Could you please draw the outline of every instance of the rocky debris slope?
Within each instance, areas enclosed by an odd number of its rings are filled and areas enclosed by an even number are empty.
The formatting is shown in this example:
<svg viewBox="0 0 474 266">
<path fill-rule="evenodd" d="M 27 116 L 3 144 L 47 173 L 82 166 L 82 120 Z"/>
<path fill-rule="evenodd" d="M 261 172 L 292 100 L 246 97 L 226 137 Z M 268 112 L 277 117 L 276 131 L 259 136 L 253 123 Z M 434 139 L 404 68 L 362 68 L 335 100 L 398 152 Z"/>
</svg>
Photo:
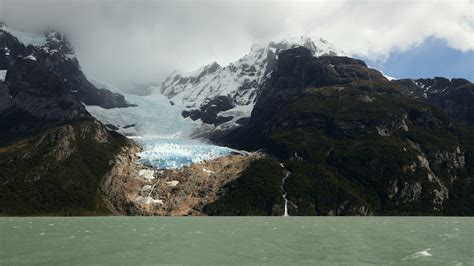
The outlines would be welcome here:
<svg viewBox="0 0 474 266">
<path fill-rule="evenodd" d="M 219 129 L 227 129 L 243 124 L 243 118 L 249 117 L 255 103 L 256 98 L 266 80 L 272 72 L 279 53 L 284 50 L 297 46 L 302 46 L 308 48 L 312 55 L 317 56 L 343 54 L 324 39 L 313 39 L 306 37 L 285 39 L 280 41 L 253 45 L 249 53 L 237 61 L 224 67 L 215 62 L 190 73 L 185 74 L 175 73 L 169 76 L 162 84 L 160 90 L 162 94 L 166 96 L 175 103 L 185 106 L 183 116 L 190 117 L 194 120 L 201 119 L 204 123 L 213 125 Z"/>
<path fill-rule="evenodd" d="M 389 81 L 378 71 L 367 68 L 362 61 L 344 57 L 327 56 L 316 58 L 306 48 L 295 48 L 280 53 L 275 70 L 257 100 L 251 117 L 246 124 L 224 137 L 220 136 L 214 140 L 234 147 L 253 150 L 262 149 L 284 161 L 286 167 L 292 174 L 286 183 L 288 195 L 290 215 L 358 215 L 381 214 L 385 215 L 416 214 L 473 214 L 474 210 L 466 204 L 472 198 L 467 191 L 472 191 L 474 157 L 473 132 L 470 128 L 459 125 L 438 108 L 407 96 L 410 89 L 399 83 Z M 455 204 L 464 207 L 452 209 Z M 467 189 L 461 189 L 461 184 L 465 185 Z M 228 205 L 221 208 L 232 208 Z"/>
<path fill-rule="evenodd" d="M 19 59 L 26 59 L 36 61 L 44 67 L 56 73 L 59 79 L 66 83 L 68 88 L 79 100 L 87 105 L 98 105 L 104 108 L 126 107 L 130 106 L 125 100 L 123 95 L 104 89 L 99 89 L 89 82 L 83 73 L 72 48 L 65 36 L 59 33 L 54 31 L 41 35 L 28 34 L 10 29 L 3 23 L 0 28 L 0 70 L 7 70 L 8 76 L 8 69 Z"/>
<path fill-rule="evenodd" d="M 136 156 L 137 148 L 133 146 L 132 150 L 126 147 L 116 159 L 115 165 L 103 180 L 101 188 L 105 195 L 107 206 L 114 214 L 123 215 L 161 215 L 173 216 L 206 215 L 205 206 L 219 199 L 222 195 L 224 186 L 238 178 L 251 162 L 262 156 L 258 154 L 236 154 L 186 166 L 180 169 L 156 170 L 137 164 L 138 157 Z"/>
</svg>

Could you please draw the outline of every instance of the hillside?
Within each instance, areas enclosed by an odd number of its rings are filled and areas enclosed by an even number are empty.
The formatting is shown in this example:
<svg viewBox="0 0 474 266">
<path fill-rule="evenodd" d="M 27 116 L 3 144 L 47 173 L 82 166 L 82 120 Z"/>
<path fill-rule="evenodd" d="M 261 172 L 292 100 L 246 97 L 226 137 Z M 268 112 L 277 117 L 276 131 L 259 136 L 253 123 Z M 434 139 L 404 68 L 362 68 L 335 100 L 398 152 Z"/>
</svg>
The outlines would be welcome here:
<svg viewBox="0 0 474 266">
<path fill-rule="evenodd" d="M 306 48 L 295 48 L 282 52 L 269 82 L 257 101 L 249 122 L 226 136 L 215 138 L 220 143 L 251 150 L 263 149 L 281 160 L 292 174 L 286 183 L 291 215 L 427 215 L 450 214 L 462 215 L 474 213 L 469 204 L 472 200 L 472 195 L 474 174 L 473 170 L 474 160 L 473 132 L 469 127 L 463 126 L 445 114 L 441 109 L 406 96 L 409 89 L 398 83 L 390 82 L 377 71 L 370 69 L 361 61 L 345 57 L 323 56 L 316 59 Z M 274 180 L 280 180 L 282 176 L 275 176 Z M 232 206 L 220 207 L 228 210 Z M 256 193 L 247 196 L 255 197 Z M 274 193 L 281 193 L 275 189 Z"/>
</svg>

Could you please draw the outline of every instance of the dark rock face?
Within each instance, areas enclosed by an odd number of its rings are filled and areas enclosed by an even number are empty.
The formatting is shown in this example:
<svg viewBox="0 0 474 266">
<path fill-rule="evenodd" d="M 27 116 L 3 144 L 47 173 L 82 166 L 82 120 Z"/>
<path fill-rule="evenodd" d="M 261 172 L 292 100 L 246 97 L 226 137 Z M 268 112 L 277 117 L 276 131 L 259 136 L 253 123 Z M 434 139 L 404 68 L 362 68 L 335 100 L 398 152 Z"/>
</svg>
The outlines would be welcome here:
<svg viewBox="0 0 474 266">
<path fill-rule="evenodd" d="M 291 215 L 360 215 L 381 214 L 385 215 L 430 214 L 474 214 L 474 210 L 467 202 L 472 198 L 467 191 L 472 191 L 472 181 L 474 177 L 474 132 L 470 129 L 459 125 L 438 108 L 409 96 L 410 89 L 402 84 L 386 80 L 379 72 L 367 68 L 362 61 L 340 57 L 330 57 L 313 58 L 302 47 L 281 53 L 275 70 L 265 89 L 259 97 L 251 117 L 246 125 L 217 140 L 231 146 L 253 150 L 263 149 L 280 159 L 292 174 L 286 183 Z M 460 79 L 453 82 L 461 87 L 470 85 Z M 459 184 L 464 184 L 468 187 L 461 190 Z M 451 208 L 456 205 L 465 207 Z"/>
<path fill-rule="evenodd" d="M 413 80 L 409 79 L 392 81 L 405 86 L 408 90 L 406 95 L 417 100 L 433 105 L 442 109 L 445 113 L 459 122 L 468 125 L 474 125 L 474 84 L 464 79 L 454 79 L 450 80 L 442 77 L 436 77 L 432 79 L 419 79 Z"/>
<path fill-rule="evenodd" d="M 244 147 L 251 148 L 252 142 L 258 143 L 261 141 L 258 136 L 265 130 L 264 128 L 273 115 L 280 110 L 297 95 L 301 93 L 308 87 L 341 86 L 349 84 L 353 81 L 373 81 L 375 82 L 386 81 L 382 74 L 375 70 L 367 68 L 363 61 L 346 57 L 328 56 L 324 56 L 317 58 L 313 57 L 310 51 L 303 47 L 299 47 L 281 52 L 274 71 L 270 79 L 266 82 L 266 86 L 258 97 L 247 127 L 244 127 L 233 132 L 227 137 L 227 140 L 233 139 L 234 135 L 236 139 L 245 139 L 246 143 L 239 143 Z M 250 139 L 242 138 L 243 135 L 253 135 Z"/>
<path fill-rule="evenodd" d="M 55 121 L 60 122 L 88 116 L 88 114 L 84 107 L 79 101 L 71 92 L 71 88 L 54 72 L 45 67 L 36 61 L 28 59 L 17 59 L 16 63 L 10 67 L 5 82 L 9 89 L 9 92 L 12 98 L 12 107 L 22 111 L 40 120 Z"/>
<path fill-rule="evenodd" d="M 20 58 L 25 58 L 29 57 L 45 67 L 56 73 L 63 82 L 68 83 L 68 88 L 73 92 L 78 99 L 88 105 L 97 105 L 106 108 L 126 107 L 130 106 L 125 100 L 122 95 L 103 89 L 98 89 L 92 84 L 87 79 L 83 73 L 70 45 L 65 36 L 55 32 L 49 33 L 46 37 L 46 43 L 42 46 L 34 46 L 30 45 L 26 48 L 13 36 L 7 32 L 0 29 L 0 69 L 8 69 Z"/>
<path fill-rule="evenodd" d="M 189 111 L 183 111 L 182 114 L 183 117 L 189 117 L 193 120 L 201 119 L 203 123 L 218 125 L 226 122 L 232 120 L 232 117 L 222 117 L 217 115 L 219 112 L 229 110 L 235 106 L 231 98 L 226 96 L 217 96 L 211 100 L 206 103 L 202 105 L 200 109 L 196 109 Z"/>
<path fill-rule="evenodd" d="M 131 144 L 121 135 L 109 131 L 86 111 L 81 101 L 73 92 L 76 84 L 66 82 L 62 76 L 38 58 L 32 57 L 16 58 L 14 63 L 9 66 L 5 82 L 0 85 L 0 215 L 88 215 L 107 214 L 108 212 L 103 202 L 100 187 L 101 180 L 112 167 L 111 162 L 123 147 Z"/>
<path fill-rule="evenodd" d="M 0 29 L 0 69 L 6 69 L 13 64 L 18 56 L 24 55 L 25 51 L 25 46 L 21 43 L 13 36 Z"/>
<path fill-rule="evenodd" d="M 11 104 L 12 99 L 6 86 L 1 83 L 0 84 L 0 112 L 1 112 L 9 107 Z"/>
</svg>

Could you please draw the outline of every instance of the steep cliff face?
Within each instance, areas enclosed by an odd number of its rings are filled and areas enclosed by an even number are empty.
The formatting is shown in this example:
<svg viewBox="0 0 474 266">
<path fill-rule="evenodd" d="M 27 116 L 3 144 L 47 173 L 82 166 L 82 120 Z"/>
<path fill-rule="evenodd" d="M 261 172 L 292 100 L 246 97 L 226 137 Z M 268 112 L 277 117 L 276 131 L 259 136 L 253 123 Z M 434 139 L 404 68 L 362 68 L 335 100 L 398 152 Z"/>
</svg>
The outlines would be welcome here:
<svg viewBox="0 0 474 266">
<path fill-rule="evenodd" d="M 108 214 L 109 211 L 104 204 L 101 192 L 99 188 L 103 177 L 112 168 L 114 158 L 121 148 L 131 145 L 123 136 L 109 131 L 86 111 L 83 104 L 74 94 L 72 89 L 75 85 L 67 82 L 55 71 L 32 57 L 16 58 L 14 63 L 10 66 L 2 88 L 4 94 L 8 99 L 0 112 L 0 215 L 67 215 Z"/>
<path fill-rule="evenodd" d="M 368 69 L 362 61 L 341 57 L 325 57 L 315 58 L 303 48 L 296 48 L 281 53 L 275 70 L 265 89 L 258 98 L 250 119 L 246 125 L 217 140 L 240 148 L 264 149 L 284 160 L 286 167 L 292 174 L 287 183 L 290 215 L 435 214 L 449 213 L 448 204 L 450 196 L 459 201 L 469 201 L 457 187 L 456 183 L 471 184 L 473 180 L 471 130 L 458 125 L 438 108 L 406 97 L 407 88 L 399 84 L 389 82 L 378 71 Z"/>
<path fill-rule="evenodd" d="M 101 181 L 100 188 L 103 194 L 103 198 L 106 208 L 114 215 L 139 215 L 143 212 L 134 204 L 134 200 L 138 197 L 138 194 L 143 186 L 147 184 L 147 180 L 139 176 L 140 167 L 137 154 L 141 149 L 135 145 L 130 145 L 122 148 L 112 162 L 112 168 L 107 173 Z"/>
</svg>

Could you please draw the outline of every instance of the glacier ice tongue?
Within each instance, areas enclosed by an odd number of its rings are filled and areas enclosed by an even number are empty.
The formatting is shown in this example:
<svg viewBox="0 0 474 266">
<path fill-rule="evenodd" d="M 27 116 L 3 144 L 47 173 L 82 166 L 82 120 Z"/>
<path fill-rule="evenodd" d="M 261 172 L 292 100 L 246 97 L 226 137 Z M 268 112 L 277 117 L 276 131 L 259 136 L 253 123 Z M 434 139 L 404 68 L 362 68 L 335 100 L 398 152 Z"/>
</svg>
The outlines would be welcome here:
<svg viewBox="0 0 474 266">
<path fill-rule="evenodd" d="M 124 94 L 127 101 L 136 104 L 136 107 L 106 109 L 96 106 L 86 106 L 87 110 L 100 121 L 105 124 L 110 124 L 116 126 L 119 132 L 132 138 L 143 147 L 143 151 L 138 155 L 142 158 L 138 161 L 145 165 L 160 169 L 175 168 L 180 168 L 191 164 L 213 159 L 230 154 L 233 150 L 228 148 L 213 145 L 197 140 L 189 138 L 192 133 L 201 123 L 181 116 L 182 107 L 177 105 L 171 105 L 168 99 L 162 95 L 140 96 Z M 116 92 L 116 89 L 106 84 L 100 84 L 95 80 L 95 85 L 99 87 L 104 87 Z M 151 179 L 150 174 L 143 172 L 145 178 Z"/>
<path fill-rule="evenodd" d="M 138 154 L 140 158 L 139 162 L 145 165 L 155 167 L 160 169 L 179 168 L 189 165 L 193 163 L 197 163 L 213 159 L 230 154 L 233 150 L 226 147 L 217 146 L 201 142 L 197 140 L 185 139 L 160 139 L 153 138 L 144 140 L 139 138 L 138 142 L 144 146 L 144 151 Z"/>
</svg>

